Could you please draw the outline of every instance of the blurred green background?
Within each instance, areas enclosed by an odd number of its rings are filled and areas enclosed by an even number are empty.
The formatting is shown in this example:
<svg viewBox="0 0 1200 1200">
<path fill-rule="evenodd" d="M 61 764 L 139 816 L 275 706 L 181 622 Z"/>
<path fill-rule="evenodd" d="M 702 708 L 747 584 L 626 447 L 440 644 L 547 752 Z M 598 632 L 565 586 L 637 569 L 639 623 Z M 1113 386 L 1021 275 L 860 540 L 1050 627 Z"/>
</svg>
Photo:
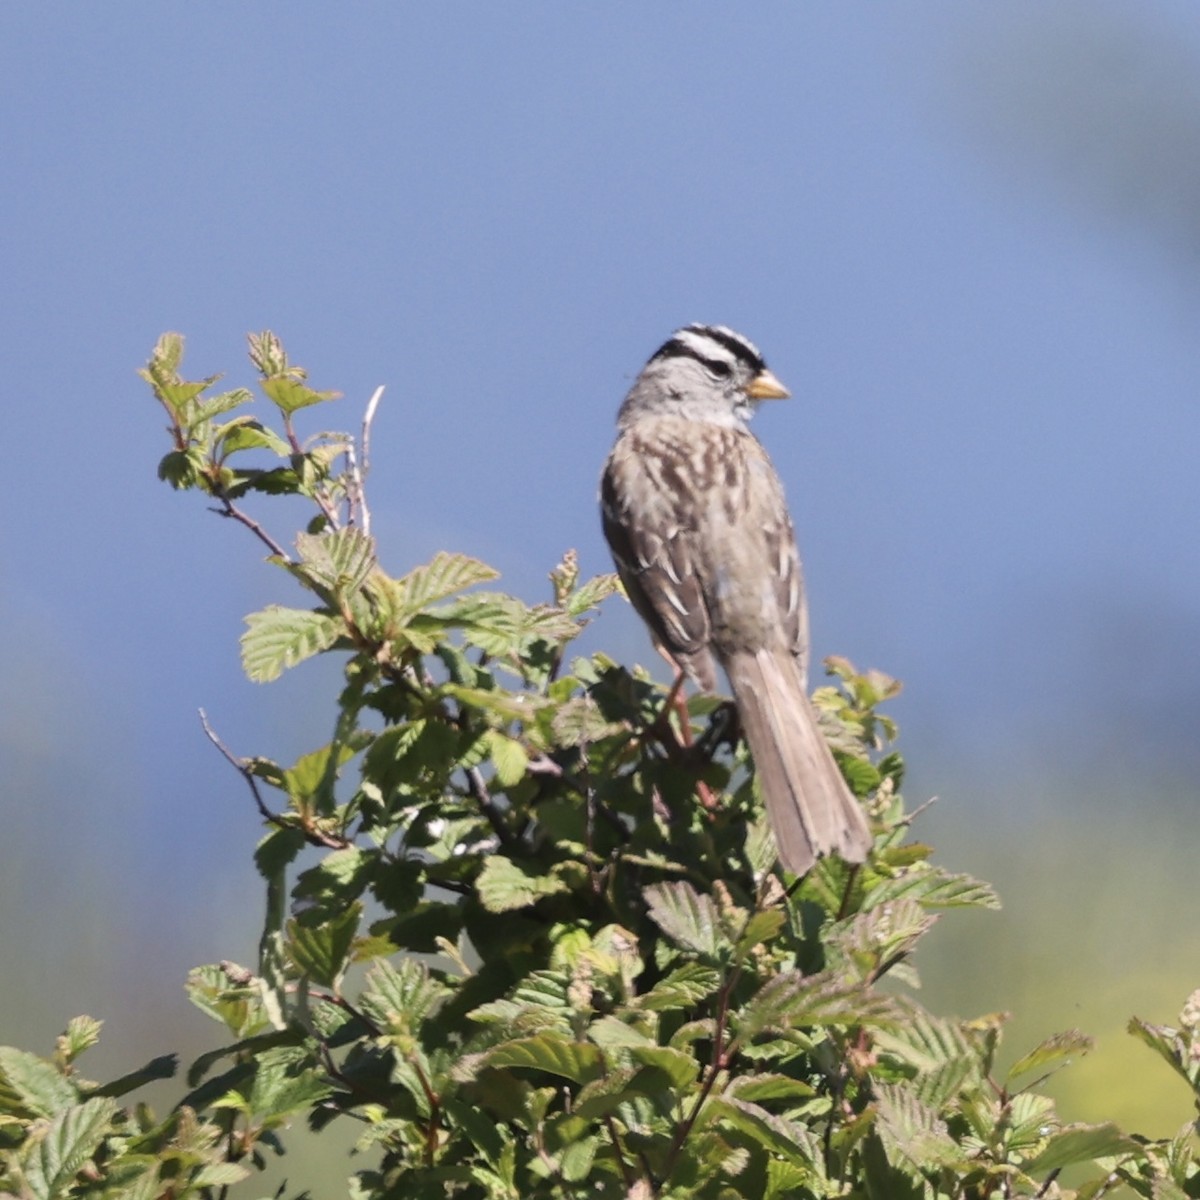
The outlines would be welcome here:
<svg viewBox="0 0 1200 1200">
<path fill-rule="evenodd" d="M 164 328 L 189 335 L 189 369 L 245 382 L 244 332 L 272 326 L 320 387 L 346 391 L 341 425 L 352 428 L 377 383 L 389 389 L 375 428 L 374 512 L 385 564 L 395 572 L 443 547 L 480 555 L 530 598 L 568 545 L 590 573 L 608 569 L 594 504 L 616 404 L 648 353 L 684 321 L 728 322 L 755 339 L 797 400 L 763 415 L 758 428 L 785 478 L 809 575 L 816 649 L 896 674 L 910 805 L 940 796 L 915 829 L 947 864 L 996 883 L 1004 912 L 945 916 L 919 960 L 931 1009 L 965 1015 L 1011 1009 L 1010 1055 L 1063 1027 L 1095 1034 L 1099 1047 L 1056 1085 L 1066 1118 L 1114 1118 L 1149 1135 L 1173 1132 L 1192 1114 L 1182 1089 L 1123 1028 L 1130 1014 L 1169 1023 L 1200 978 L 1195 886 L 1200 539 L 1195 538 L 1200 209 L 1200 16 L 1187 0 L 836 5 L 366 5 L 73 6 L 52 2 L 0 9 L 3 408 L 9 497 L 0 526 L 0 1040 L 43 1051 L 75 1012 L 108 1018 L 104 1041 L 84 1068 L 104 1077 L 171 1049 L 194 1055 L 212 1036 L 180 991 L 188 966 L 224 958 L 252 962 L 263 900 L 249 858 L 259 825 L 239 781 L 203 738 L 194 711 L 202 704 L 234 751 L 288 759 L 328 738 L 336 671 L 317 663 L 263 691 L 240 678 L 236 642 L 243 614 L 288 592 L 250 540 L 154 480 L 163 423 L 134 372 Z M 651 657 L 638 621 L 613 604 L 588 642 L 633 660 Z M 321 1187 L 335 1190 L 347 1167 L 320 1153 Z M 315 1168 L 303 1156 L 286 1167 L 295 1181 Z"/>
</svg>

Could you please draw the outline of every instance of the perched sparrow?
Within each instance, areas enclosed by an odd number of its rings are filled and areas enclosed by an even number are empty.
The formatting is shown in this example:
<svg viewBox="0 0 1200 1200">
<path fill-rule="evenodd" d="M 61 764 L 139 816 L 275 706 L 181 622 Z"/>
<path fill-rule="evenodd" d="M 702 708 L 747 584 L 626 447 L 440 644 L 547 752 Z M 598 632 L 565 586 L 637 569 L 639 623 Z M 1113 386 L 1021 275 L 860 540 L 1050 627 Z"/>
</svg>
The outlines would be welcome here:
<svg viewBox="0 0 1200 1200">
<path fill-rule="evenodd" d="M 752 343 L 726 327 L 694 324 L 677 331 L 648 361 L 619 409 L 617 440 L 605 466 L 601 486 L 603 528 L 628 596 L 659 644 L 704 691 L 716 691 L 718 664 L 728 677 L 784 866 L 798 875 L 808 871 L 817 856 L 834 850 L 846 861 L 862 862 L 872 841 L 862 809 L 849 790 L 822 735 L 807 690 L 809 635 L 801 566 L 780 481 L 763 448 L 746 426 L 759 401 L 789 396 Z"/>
</svg>

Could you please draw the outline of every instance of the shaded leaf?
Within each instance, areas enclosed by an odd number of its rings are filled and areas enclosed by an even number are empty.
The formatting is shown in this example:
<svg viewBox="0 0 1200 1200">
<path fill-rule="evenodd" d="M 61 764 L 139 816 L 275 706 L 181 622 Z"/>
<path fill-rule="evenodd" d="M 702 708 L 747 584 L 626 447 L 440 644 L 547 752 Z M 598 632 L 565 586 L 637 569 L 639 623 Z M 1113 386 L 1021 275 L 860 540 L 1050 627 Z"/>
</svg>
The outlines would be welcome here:
<svg viewBox="0 0 1200 1200">
<path fill-rule="evenodd" d="M 348 964 L 351 948 L 362 912 L 362 903 L 356 901 L 339 914 L 322 920 L 320 924 L 310 925 L 300 918 L 291 918 L 287 924 L 287 952 L 298 969 L 315 982 L 326 987 L 336 987 Z"/>
<path fill-rule="evenodd" d="M 1035 1158 L 1026 1164 L 1024 1169 L 1032 1175 L 1059 1169 L 1073 1164 L 1140 1151 L 1139 1143 L 1126 1135 L 1112 1122 L 1097 1125 L 1077 1124 L 1065 1126 L 1050 1137 L 1045 1146 Z"/>
<path fill-rule="evenodd" d="M 643 890 L 651 918 L 667 936 L 678 944 L 708 956 L 716 956 L 719 950 L 728 949 L 731 944 L 720 929 L 716 908 L 710 896 L 700 894 L 689 884 L 682 881 L 652 885 Z"/>
<path fill-rule="evenodd" d="M 502 1044 L 487 1052 L 485 1060 L 489 1067 L 528 1068 L 542 1071 L 582 1084 L 598 1076 L 602 1070 L 603 1060 L 600 1050 L 592 1044 L 565 1040 L 547 1032 L 533 1037 L 519 1039 Z"/>
</svg>

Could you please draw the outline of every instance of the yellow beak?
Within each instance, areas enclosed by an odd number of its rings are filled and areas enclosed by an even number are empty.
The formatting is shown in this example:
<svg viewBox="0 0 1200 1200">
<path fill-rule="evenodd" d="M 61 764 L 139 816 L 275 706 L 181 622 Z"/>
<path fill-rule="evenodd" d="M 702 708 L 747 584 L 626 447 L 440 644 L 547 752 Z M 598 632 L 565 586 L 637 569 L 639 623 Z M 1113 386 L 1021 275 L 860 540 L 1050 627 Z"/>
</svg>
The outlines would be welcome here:
<svg viewBox="0 0 1200 1200">
<path fill-rule="evenodd" d="M 790 393 L 787 389 L 770 370 L 764 368 L 751 382 L 746 389 L 747 395 L 756 400 L 789 398 Z"/>
</svg>

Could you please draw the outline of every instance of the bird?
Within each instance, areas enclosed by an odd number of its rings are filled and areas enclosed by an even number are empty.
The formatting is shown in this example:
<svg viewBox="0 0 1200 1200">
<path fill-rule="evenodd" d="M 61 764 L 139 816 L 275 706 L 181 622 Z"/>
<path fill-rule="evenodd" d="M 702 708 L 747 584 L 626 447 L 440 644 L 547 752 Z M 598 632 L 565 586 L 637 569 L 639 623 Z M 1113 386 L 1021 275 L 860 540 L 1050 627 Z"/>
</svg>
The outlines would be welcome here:
<svg viewBox="0 0 1200 1200">
<path fill-rule="evenodd" d="M 864 862 L 873 840 L 863 808 L 851 792 L 822 733 L 807 688 L 810 640 L 802 567 L 782 484 L 763 446 L 747 425 L 760 403 L 790 396 L 751 340 L 723 325 L 690 324 L 676 331 L 648 360 L 619 407 L 616 439 L 601 476 L 600 503 L 603 530 L 626 594 L 660 649 L 705 693 L 718 692 L 718 666 L 727 677 L 783 866 L 799 877 L 808 873 L 818 857 L 835 851 L 848 864 Z"/>
</svg>

